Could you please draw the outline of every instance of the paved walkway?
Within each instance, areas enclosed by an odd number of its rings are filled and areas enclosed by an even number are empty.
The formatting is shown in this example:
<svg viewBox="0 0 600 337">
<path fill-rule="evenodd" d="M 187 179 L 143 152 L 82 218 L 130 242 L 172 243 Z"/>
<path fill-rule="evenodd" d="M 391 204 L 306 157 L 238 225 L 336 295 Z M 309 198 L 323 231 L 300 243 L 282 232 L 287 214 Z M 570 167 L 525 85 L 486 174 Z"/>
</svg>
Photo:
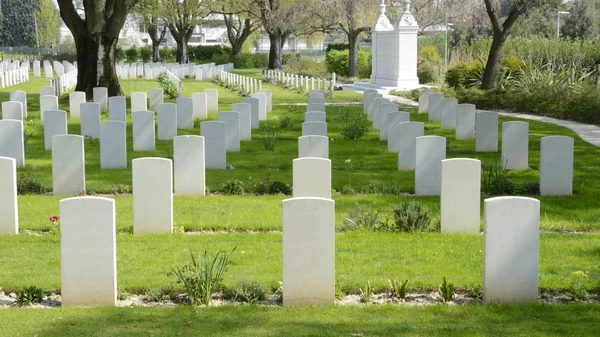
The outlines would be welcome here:
<svg viewBox="0 0 600 337">
<path fill-rule="evenodd" d="M 510 117 L 536 121 L 550 123 L 565 127 L 576 133 L 585 141 L 595 146 L 600 147 L 600 127 L 593 125 L 584 124 L 576 122 L 563 120 L 547 117 L 520 113 L 502 112 L 498 112 L 500 115 Z M 410 106 L 418 106 L 418 103 L 412 100 L 402 97 L 386 95 L 383 97 L 386 98 L 397 103 Z M 480 111 L 488 111 L 486 110 L 477 110 Z"/>
</svg>

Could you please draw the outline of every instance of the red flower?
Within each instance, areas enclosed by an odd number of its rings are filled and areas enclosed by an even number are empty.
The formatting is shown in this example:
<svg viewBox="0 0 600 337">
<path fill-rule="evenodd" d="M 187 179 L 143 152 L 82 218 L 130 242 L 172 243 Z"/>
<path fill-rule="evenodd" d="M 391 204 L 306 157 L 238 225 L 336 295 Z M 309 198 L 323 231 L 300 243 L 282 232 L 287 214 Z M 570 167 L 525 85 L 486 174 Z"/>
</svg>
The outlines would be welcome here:
<svg viewBox="0 0 600 337">
<path fill-rule="evenodd" d="M 49 219 L 49 221 L 53 222 L 57 222 L 60 218 L 59 216 L 50 216 Z"/>
</svg>

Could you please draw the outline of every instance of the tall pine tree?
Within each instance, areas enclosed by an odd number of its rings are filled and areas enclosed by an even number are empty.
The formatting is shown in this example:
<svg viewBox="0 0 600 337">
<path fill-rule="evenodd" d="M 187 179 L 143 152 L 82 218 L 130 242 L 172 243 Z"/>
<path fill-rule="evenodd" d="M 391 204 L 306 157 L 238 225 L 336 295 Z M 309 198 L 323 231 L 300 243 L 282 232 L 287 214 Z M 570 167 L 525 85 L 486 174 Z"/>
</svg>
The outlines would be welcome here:
<svg viewBox="0 0 600 337">
<path fill-rule="evenodd" d="M 39 7 L 39 0 L 1 0 L 1 8 L 3 16 L 2 45 L 15 47 L 22 46 L 32 47 L 36 46 L 35 18 L 35 12 Z"/>
</svg>

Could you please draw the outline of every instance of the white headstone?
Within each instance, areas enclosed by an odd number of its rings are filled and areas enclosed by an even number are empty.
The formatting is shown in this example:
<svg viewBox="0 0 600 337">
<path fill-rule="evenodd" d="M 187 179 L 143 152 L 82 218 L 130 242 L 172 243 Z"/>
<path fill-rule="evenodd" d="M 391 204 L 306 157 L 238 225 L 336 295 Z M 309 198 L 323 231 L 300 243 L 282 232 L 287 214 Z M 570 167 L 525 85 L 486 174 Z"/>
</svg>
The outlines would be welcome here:
<svg viewBox="0 0 600 337">
<path fill-rule="evenodd" d="M 0 235 L 11 234 L 18 234 L 19 228 L 18 223 L 18 210 L 17 187 L 17 176 L 16 163 L 15 158 L 3 157 L 1 152 L 0 155 L 0 215 Z M 2 129 L 0 126 L 0 139 L 2 139 Z M 2 149 L 2 145 L 0 142 L 0 150 Z"/>
<path fill-rule="evenodd" d="M 267 120 L 267 114 L 266 116 L 267 110 L 266 112 L 267 107 L 266 94 L 262 93 L 257 93 L 250 96 L 253 98 L 257 98 L 259 103 L 258 104 L 259 116 L 259 120 Z"/>
<path fill-rule="evenodd" d="M 148 110 L 147 105 L 147 97 L 145 92 L 132 92 L 130 96 L 131 96 L 131 111 L 146 111 Z"/>
<path fill-rule="evenodd" d="M 207 113 L 217 113 L 218 111 L 218 90 L 216 89 L 205 89 L 204 92 L 206 93 L 207 97 Z"/>
<path fill-rule="evenodd" d="M 502 124 L 502 167 L 506 170 L 527 170 L 528 167 L 529 124 L 526 122 L 506 122 Z"/>
<path fill-rule="evenodd" d="M 122 96 L 113 96 L 108 99 L 109 120 L 114 121 L 119 121 L 126 122 L 126 97 Z M 102 108 L 100 104 L 101 110 L 102 112 Z"/>
<path fill-rule="evenodd" d="M 155 151 L 155 128 L 154 111 L 133 111 L 132 115 L 133 147 L 133 151 Z"/>
<path fill-rule="evenodd" d="M 305 122 L 326 122 L 326 114 L 323 112 L 319 112 L 311 111 L 305 113 L 305 119 L 304 117 Z"/>
<path fill-rule="evenodd" d="M 302 136 L 316 135 L 323 136 L 327 136 L 327 123 L 321 122 L 306 122 L 302 123 Z"/>
<path fill-rule="evenodd" d="M 428 119 L 431 121 L 440 121 L 441 119 L 441 100 L 445 98 L 443 94 L 433 94 L 433 93 L 428 96 Z"/>
<path fill-rule="evenodd" d="M 242 101 L 244 103 L 250 104 L 251 108 L 251 128 L 254 129 L 258 129 L 259 127 L 259 99 L 257 98 L 243 98 Z"/>
<path fill-rule="evenodd" d="M 201 136 L 203 136 L 205 140 L 205 169 L 226 169 L 226 124 L 223 122 L 217 121 L 201 122 Z"/>
<path fill-rule="evenodd" d="M 23 106 L 21 102 L 17 101 L 5 101 L 7 102 L 2 102 L 2 119 L 5 120 L 11 119 L 12 120 L 18 120 L 22 121 L 24 117 L 23 114 Z"/>
<path fill-rule="evenodd" d="M 539 239 L 540 201 L 535 199 L 520 197 L 498 197 L 484 200 L 484 235 L 483 266 L 483 298 L 485 302 L 538 302 Z"/>
<path fill-rule="evenodd" d="M 367 89 L 363 91 L 363 113 L 366 114 L 368 113 L 368 106 L 371 102 L 373 98 L 373 94 L 374 95 L 378 94 L 378 91 L 374 89 Z"/>
<path fill-rule="evenodd" d="M 58 110 L 58 97 L 56 96 L 50 95 L 46 95 L 44 96 L 40 96 L 40 115 L 42 126 L 44 123 L 44 119 L 45 111 L 52 110 Z"/>
<path fill-rule="evenodd" d="M 456 113 L 458 104 L 458 100 L 454 98 L 445 98 L 440 101 L 441 113 L 441 129 L 456 129 Z"/>
<path fill-rule="evenodd" d="M 541 138 L 540 160 L 540 195 L 571 195 L 573 187 L 574 140 L 572 137 L 560 136 L 551 136 Z"/>
<path fill-rule="evenodd" d="M 96 87 L 94 88 L 93 89 L 93 102 L 99 103 L 101 111 L 107 111 L 108 109 L 108 92 L 106 87 Z"/>
<path fill-rule="evenodd" d="M 34 77 L 41 77 L 41 70 L 40 61 L 37 61 L 37 60 L 33 62 L 33 67 Z"/>
<path fill-rule="evenodd" d="M 373 93 L 375 94 L 369 94 L 367 101 L 367 110 L 365 111 L 365 115 L 366 113 L 368 117 L 368 120 L 372 120 L 373 111 L 374 105 L 374 99 L 379 98 L 383 98 L 383 95 L 382 95 L 378 93 Z"/>
<path fill-rule="evenodd" d="M 80 117 L 80 106 L 81 104 L 86 102 L 86 97 L 85 92 L 76 91 L 69 94 L 70 117 L 73 118 L 79 119 Z"/>
<path fill-rule="evenodd" d="M 80 115 L 81 123 L 81 136 L 86 137 L 96 138 L 100 138 L 100 107 L 98 103 L 89 102 L 91 103 L 82 103 L 80 106 L 81 117 Z"/>
<path fill-rule="evenodd" d="M 27 118 L 28 114 L 27 105 L 27 95 L 26 91 L 18 90 L 16 91 L 12 91 L 10 94 L 10 101 L 17 101 L 22 103 L 23 111 L 23 118 Z"/>
<path fill-rule="evenodd" d="M 316 103 L 311 103 L 306 106 L 306 112 L 316 112 L 314 111 L 326 112 L 325 106 L 324 104 Z"/>
<path fill-rule="evenodd" d="M 172 160 L 163 158 L 139 158 L 132 161 L 132 179 L 133 201 L 133 228 L 134 234 L 167 233 L 172 233 L 173 225 L 173 175 Z"/>
<path fill-rule="evenodd" d="M 151 111 L 158 112 L 158 104 L 160 104 L 164 102 L 163 89 L 161 88 L 151 88 L 149 91 L 149 95 L 150 109 Z"/>
<path fill-rule="evenodd" d="M 400 122 L 398 128 L 399 139 L 398 144 L 398 170 L 414 170 L 416 165 L 416 138 L 424 136 L 424 124 L 420 122 Z"/>
<path fill-rule="evenodd" d="M 240 116 L 239 112 L 231 111 L 225 112 L 218 112 L 218 120 L 225 123 L 226 127 L 226 152 L 240 152 Z"/>
<path fill-rule="evenodd" d="M 259 93 L 263 93 L 266 95 L 267 109 L 267 113 L 273 112 L 272 111 L 272 90 L 270 89 L 261 89 L 257 92 Z"/>
<path fill-rule="evenodd" d="M 160 140 L 171 140 L 177 136 L 177 105 L 174 103 L 162 103 L 158 105 L 158 133 L 157 138 Z"/>
<path fill-rule="evenodd" d="M 498 152 L 498 112 L 476 112 L 476 152 Z"/>
<path fill-rule="evenodd" d="M 433 93 L 431 89 L 423 89 L 419 91 L 418 104 L 419 102 L 418 108 L 418 112 L 421 113 L 428 113 L 429 107 L 428 105 L 429 101 L 429 95 Z"/>
<path fill-rule="evenodd" d="M 446 159 L 446 138 L 437 136 L 424 136 L 416 138 L 416 154 L 415 177 L 415 194 L 421 196 L 428 196 L 426 195 L 437 196 L 441 194 L 441 174 L 442 160 Z"/>
<path fill-rule="evenodd" d="M 67 134 L 67 116 L 66 111 L 62 110 L 46 110 L 45 113 L 45 121 L 43 125 L 44 129 L 44 136 L 45 150 L 48 151 L 52 150 L 52 137 L 58 135 L 63 135 Z"/>
<path fill-rule="evenodd" d="M 308 157 L 293 159 L 293 195 L 295 198 L 302 197 L 314 197 L 331 199 L 331 160 L 322 158 Z"/>
<path fill-rule="evenodd" d="M 388 114 L 398 111 L 398 105 L 390 103 L 388 104 L 383 104 L 379 106 L 379 113 L 378 122 L 380 126 L 379 131 L 379 141 L 388 141 Z"/>
<path fill-rule="evenodd" d="M 126 123 L 121 121 L 103 121 L 100 126 L 100 165 L 101 169 L 127 168 L 126 130 Z"/>
<path fill-rule="evenodd" d="M 198 196 L 205 196 L 206 192 L 205 183 L 205 150 L 204 137 L 198 136 L 184 135 L 186 136 L 178 136 L 173 139 L 174 173 L 174 180 L 175 194 L 179 195 Z"/>
<path fill-rule="evenodd" d="M 176 99 L 177 111 L 177 129 L 190 129 L 194 128 L 193 103 L 192 98 L 180 97 Z"/>
<path fill-rule="evenodd" d="M 240 140 L 251 140 L 251 124 L 252 120 L 251 115 L 251 105 L 247 103 L 233 103 L 232 106 L 232 111 L 237 111 L 240 115 Z"/>
<path fill-rule="evenodd" d="M 481 194 L 480 190 L 481 170 L 481 161 L 473 159 L 457 158 L 442 160 L 441 195 L 440 201 L 441 209 L 441 233 L 479 233 L 480 229 L 480 202 Z"/>
<path fill-rule="evenodd" d="M 55 91 L 53 87 L 49 86 L 42 86 L 44 87 L 40 87 L 40 98 L 43 96 L 53 96 L 55 95 Z"/>
<path fill-rule="evenodd" d="M 205 93 L 193 93 L 192 95 L 193 107 L 193 117 L 196 119 L 206 119 L 208 115 L 207 114 L 207 94 Z"/>
<path fill-rule="evenodd" d="M 303 136 L 298 138 L 298 158 L 311 157 L 329 159 L 329 138 L 324 136 L 310 135 L 312 136 Z"/>
<path fill-rule="evenodd" d="M 53 195 L 77 195 L 81 192 L 85 192 L 86 188 L 85 177 L 85 168 L 84 141 L 83 137 L 78 135 L 57 135 L 52 138 L 52 169 Z"/>
<path fill-rule="evenodd" d="M 391 102 L 387 99 L 383 98 L 375 98 L 373 101 L 373 106 L 372 113 L 369 119 L 373 121 L 373 128 L 379 130 L 379 122 L 380 106 L 385 104 L 389 104 Z"/>
<path fill-rule="evenodd" d="M 283 306 L 302 305 L 318 305 L 333 304 L 335 300 L 335 208 L 333 200 L 320 198 L 294 198 L 283 200 L 283 281 L 285 285 L 283 291 Z"/>
<path fill-rule="evenodd" d="M 398 151 L 400 139 L 399 123 L 404 122 L 410 121 L 410 113 L 396 111 L 388 113 L 387 121 L 387 134 L 388 148 L 388 152 L 393 153 L 397 153 Z"/>
<path fill-rule="evenodd" d="M 115 306 L 117 301 L 116 231 L 115 201 L 109 198 L 89 197 L 76 197 L 60 201 L 60 242 L 61 268 L 61 298 L 62 306 Z"/>
<path fill-rule="evenodd" d="M 456 111 L 456 131 L 455 136 L 457 140 L 471 140 L 475 138 L 475 126 L 476 106 L 472 104 L 458 104 Z"/>
</svg>

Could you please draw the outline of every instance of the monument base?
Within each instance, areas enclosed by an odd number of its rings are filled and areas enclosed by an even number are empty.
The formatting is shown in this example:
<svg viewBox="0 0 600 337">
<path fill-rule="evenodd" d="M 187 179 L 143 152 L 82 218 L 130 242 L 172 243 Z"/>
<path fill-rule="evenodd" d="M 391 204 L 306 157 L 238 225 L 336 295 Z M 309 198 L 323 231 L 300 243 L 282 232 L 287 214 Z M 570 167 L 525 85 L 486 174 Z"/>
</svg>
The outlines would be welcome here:
<svg viewBox="0 0 600 337">
<path fill-rule="evenodd" d="M 417 89 L 425 86 L 419 84 L 418 79 L 412 81 L 404 81 L 400 82 L 398 86 L 391 86 L 375 84 L 368 82 L 355 82 L 350 85 L 343 85 L 344 90 L 364 91 L 369 89 L 373 90 L 377 90 L 381 94 L 388 94 L 392 90 L 399 90 L 403 91 Z"/>
</svg>

